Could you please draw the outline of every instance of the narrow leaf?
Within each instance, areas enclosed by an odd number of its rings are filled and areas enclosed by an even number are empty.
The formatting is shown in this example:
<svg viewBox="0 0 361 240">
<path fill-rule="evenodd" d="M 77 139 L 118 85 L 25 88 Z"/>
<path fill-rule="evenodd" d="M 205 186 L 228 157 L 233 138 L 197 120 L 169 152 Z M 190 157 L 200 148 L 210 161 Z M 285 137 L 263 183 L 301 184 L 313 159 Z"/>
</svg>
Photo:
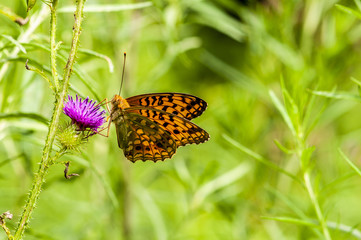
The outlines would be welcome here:
<svg viewBox="0 0 361 240">
<path fill-rule="evenodd" d="M 244 176 L 250 170 L 250 166 L 245 163 L 241 163 L 243 164 L 240 164 L 235 168 L 223 174 L 208 182 L 198 189 L 198 190 L 194 195 L 192 203 L 192 207 L 195 208 L 201 205 L 205 198 L 214 192 L 229 185 L 233 183 Z"/>
<path fill-rule="evenodd" d="M 359 81 L 355 78 L 351 77 L 351 80 L 358 85 L 358 91 L 360 97 L 361 95 L 361 82 Z"/>
<path fill-rule="evenodd" d="M 303 185 L 300 181 L 300 180 L 295 177 L 295 176 L 281 168 L 277 165 L 270 161 L 264 158 L 260 155 L 254 152 L 248 148 L 244 146 L 238 142 L 227 135 L 223 134 L 223 138 L 224 138 L 230 143 L 237 148 L 246 154 L 250 156 L 261 163 L 264 164 L 269 167 L 283 173 L 299 183 L 301 184 L 299 185 Z"/>
<path fill-rule="evenodd" d="M 4 34 L 1 34 L 0 36 L 2 36 L 2 37 L 7 39 L 8 40 L 20 49 L 20 51 L 21 51 L 26 54 L 27 53 L 25 48 L 23 47 L 21 43 L 16 40 L 12 37 Z"/>
<path fill-rule="evenodd" d="M 296 132 L 290 117 L 289 116 L 285 108 L 281 103 L 272 90 L 271 91 L 270 89 L 269 94 L 273 103 L 279 111 L 284 120 L 288 127 L 291 131 L 294 136 L 296 136 Z"/>
<path fill-rule="evenodd" d="M 328 220 L 327 225 L 328 227 L 332 229 L 336 229 L 343 232 L 350 234 L 358 239 L 361 239 L 361 231 L 358 230 L 353 227 L 344 224 L 333 222 L 329 222 Z"/>
<path fill-rule="evenodd" d="M 139 9 L 149 7 L 153 5 L 151 1 L 147 1 L 147 2 L 136 3 L 132 4 L 102 4 L 86 5 L 84 8 L 84 12 L 117 12 L 121 11 Z M 75 10 L 75 6 L 64 6 L 66 7 L 59 8 L 58 11 L 60 13 L 73 13 Z"/>
<path fill-rule="evenodd" d="M 276 221 L 292 223 L 294 224 L 307 226 L 318 227 L 319 225 L 314 221 L 308 221 L 295 218 L 287 217 L 268 217 L 265 216 L 261 217 L 261 218 L 269 220 L 276 220 Z"/>
<path fill-rule="evenodd" d="M 354 1 L 357 6 L 359 10 L 360 12 L 361 10 L 361 1 L 359 0 L 354 0 Z"/>
<path fill-rule="evenodd" d="M 29 113 L 18 112 L 14 113 L 1 113 L 0 116 L 0 120 L 5 119 L 13 119 L 22 118 L 26 118 L 37 121 L 46 125 L 48 125 L 48 119 L 47 119 L 41 115 L 34 113 Z"/>
<path fill-rule="evenodd" d="M 274 139 L 274 142 L 278 148 L 282 151 L 287 154 L 294 154 L 295 152 L 296 151 L 287 148 L 281 144 L 278 140 Z"/>
<path fill-rule="evenodd" d="M 329 98 L 337 99 L 352 100 L 361 101 L 361 97 L 357 95 L 346 93 L 339 93 L 324 91 L 311 91 L 313 95 L 314 94 L 320 96 L 326 97 Z"/>
<path fill-rule="evenodd" d="M 348 7 L 338 4 L 336 4 L 335 7 L 337 8 L 341 11 L 354 16 L 360 19 L 361 19 L 361 13 L 354 10 Z"/>
<path fill-rule="evenodd" d="M 361 176 L 361 170 L 346 156 L 340 148 L 338 150 L 340 154 L 343 158 L 348 163 L 352 169 L 354 169 L 357 174 Z"/>
</svg>

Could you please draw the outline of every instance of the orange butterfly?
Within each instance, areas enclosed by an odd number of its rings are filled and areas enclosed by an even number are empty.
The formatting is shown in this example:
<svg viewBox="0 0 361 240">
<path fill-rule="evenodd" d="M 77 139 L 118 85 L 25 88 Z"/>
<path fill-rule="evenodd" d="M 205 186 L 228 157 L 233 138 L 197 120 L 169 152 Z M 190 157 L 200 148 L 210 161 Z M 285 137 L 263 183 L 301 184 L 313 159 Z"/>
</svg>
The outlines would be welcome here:
<svg viewBox="0 0 361 240">
<path fill-rule="evenodd" d="M 149 160 L 153 161 L 164 160 L 172 157 L 175 153 L 178 147 L 194 143 L 198 144 L 209 140 L 209 134 L 204 130 L 189 120 L 199 116 L 205 111 L 207 104 L 205 101 L 195 96 L 181 93 L 153 93 L 134 96 L 125 99 L 116 94 L 111 101 L 112 105 L 110 113 L 110 121 L 115 123 L 117 135 L 118 145 L 124 152 L 125 157 L 129 160 L 133 162 L 140 160 L 144 161 Z"/>
</svg>

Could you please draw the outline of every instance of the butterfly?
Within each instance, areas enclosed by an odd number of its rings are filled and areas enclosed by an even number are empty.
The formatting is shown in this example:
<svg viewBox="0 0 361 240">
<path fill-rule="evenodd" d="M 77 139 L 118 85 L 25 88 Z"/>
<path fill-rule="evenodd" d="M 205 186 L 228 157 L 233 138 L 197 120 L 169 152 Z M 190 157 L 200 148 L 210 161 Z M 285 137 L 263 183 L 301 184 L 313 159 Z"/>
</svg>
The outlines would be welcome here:
<svg viewBox="0 0 361 240">
<path fill-rule="evenodd" d="M 149 160 L 154 162 L 171 158 L 175 153 L 178 147 L 193 143 L 197 144 L 205 142 L 209 139 L 209 134 L 204 130 L 189 120 L 199 116 L 205 111 L 207 104 L 204 100 L 192 95 L 180 93 L 151 93 L 131 97 L 124 99 L 119 95 L 115 95 L 111 101 L 112 107 L 110 111 L 110 122 L 115 123 L 118 145 L 124 152 L 125 157 L 132 162 Z"/>
</svg>

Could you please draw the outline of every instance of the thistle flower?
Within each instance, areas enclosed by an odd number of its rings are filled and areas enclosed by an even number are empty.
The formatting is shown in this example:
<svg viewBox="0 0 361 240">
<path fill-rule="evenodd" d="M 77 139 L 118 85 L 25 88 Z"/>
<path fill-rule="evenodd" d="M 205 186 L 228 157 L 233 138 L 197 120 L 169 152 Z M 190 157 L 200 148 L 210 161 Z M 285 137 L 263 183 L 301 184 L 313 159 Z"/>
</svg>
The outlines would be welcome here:
<svg viewBox="0 0 361 240">
<path fill-rule="evenodd" d="M 94 105 L 97 103 L 91 99 L 89 102 L 89 96 L 84 100 L 77 96 L 75 100 L 68 94 L 68 101 L 64 103 L 63 111 L 66 115 L 70 117 L 72 121 L 72 124 L 76 125 L 79 131 L 84 131 L 88 130 L 96 132 L 100 126 L 105 122 L 105 110 L 101 111 L 99 105 Z"/>
</svg>

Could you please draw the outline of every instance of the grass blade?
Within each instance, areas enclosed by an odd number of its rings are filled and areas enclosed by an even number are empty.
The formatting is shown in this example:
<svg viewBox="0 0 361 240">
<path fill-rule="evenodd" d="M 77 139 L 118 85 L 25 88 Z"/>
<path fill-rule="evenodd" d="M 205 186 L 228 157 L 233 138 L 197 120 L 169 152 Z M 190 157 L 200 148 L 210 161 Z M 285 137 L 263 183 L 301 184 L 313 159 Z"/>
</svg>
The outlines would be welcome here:
<svg viewBox="0 0 361 240">
<path fill-rule="evenodd" d="M 8 40 L 12 43 L 19 48 L 19 50 L 25 54 L 27 53 L 26 50 L 19 41 L 15 40 L 13 37 L 3 34 L 0 35 L 1 37 L 2 35 L 2 37 L 7 39 Z"/>
<path fill-rule="evenodd" d="M 271 168 L 283 173 L 302 185 L 303 186 L 302 182 L 300 180 L 290 173 L 286 171 L 270 161 L 264 158 L 260 155 L 254 152 L 248 148 L 244 146 L 238 142 L 227 135 L 223 134 L 223 136 L 227 141 L 240 150 L 246 154 L 250 156 L 259 162 Z"/>
<path fill-rule="evenodd" d="M 273 103 L 279 111 L 289 129 L 290 129 L 294 137 L 295 135 L 296 137 L 296 131 L 294 127 L 291 119 L 288 114 L 286 109 L 285 108 L 281 103 L 272 90 L 271 91 L 270 89 L 269 94 Z"/>
<path fill-rule="evenodd" d="M 361 176 L 361 170 L 346 156 L 340 148 L 338 150 L 340 154 L 343 158 L 348 163 L 352 169 L 354 169 L 357 174 Z"/>
<path fill-rule="evenodd" d="M 215 178 L 208 182 L 198 189 L 194 195 L 191 205 L 193 209 L 196 208 L 201 205 L 205 198 L 214 192 L 231 184 L 235 182 L 241 178 L 247 173 L 250 171 L 250 166 L 246 163 L 242 163 L 238 165 L 238 166 L 231 170 Z"/>
<path fill-rule="evenodd" d="M 99 12 L 103 13 L 108 12 L 117 12 L 121 11 L 139 9 L 149 7 L 153 5 L 153 4 L 150 0 L 146 2 L 137 3 L 131 4 L 102 4 L 86 5 L 84 8 L 84 12 L 93 13 Z M 76 7 L 72 6 L 64 6 L 66 7 L 59 8 L 58 12 L 61 13 L 73 13 Z"/>
<path fill-rule="evenodd" d="M 33 113 L 29 113 L 17 112 L 15 113 L 4 113 L 0 114 L 0 120 L 3 119 L 10 119 L 25 118 L 37 121 L 38 122 L 45 124 L 47 127 L 49 120 L 41 115 Z"/>
</svg>

